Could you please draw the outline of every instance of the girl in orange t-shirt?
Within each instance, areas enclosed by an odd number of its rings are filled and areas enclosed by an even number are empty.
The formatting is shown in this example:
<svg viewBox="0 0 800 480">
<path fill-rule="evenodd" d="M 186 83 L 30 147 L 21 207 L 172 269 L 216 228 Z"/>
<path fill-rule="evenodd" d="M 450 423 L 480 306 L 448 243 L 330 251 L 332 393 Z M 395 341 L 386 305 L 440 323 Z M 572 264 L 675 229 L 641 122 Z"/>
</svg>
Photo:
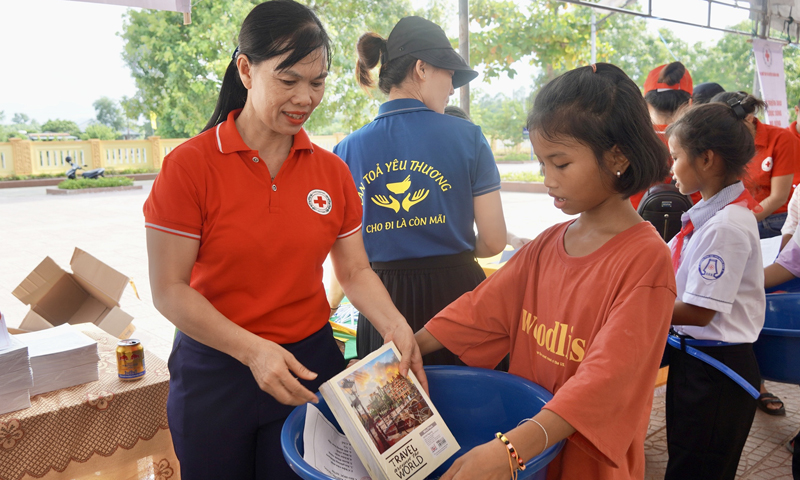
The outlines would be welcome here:
<svg viewBox="0 0 800 480">
<path fill-rule="evenodd" d="M 505 480 L 519 468 L 516 458 L 527 461 L 562 439 L 569 439 L 561 453 L 549 464 L 548 479 L 630 480 L 644 478 L 644 444 L 655 379 L 666 340 L 676 292 L 668 248 L 654 228 L 637 214 L 629 200 L 630 195 L 668 176 L 668 152 L 652 128 L 645 103 L 635 83 L 617 66 L 602 63 L 569 71 L 546 85 L 537 96 L 527 123 L 533 148 L 544 170 L 545 183 L 556 207 L 578 219 L 550 228 L 520 250 L 503 268 L 440 312 L 415 335 L 424 354 L 446 347 L 468 365 L 489 367 L 510 353 L 509 372 L 536 382 L 555 394 L 553 399 L 529 419 L 512 419 L 520 424 L 500 439 L 491 439 L 458 458 L 442 479 L 470 479 Z M 513 447 L 518 457 L 512 458 L 506 442 Z"/>
</svg>

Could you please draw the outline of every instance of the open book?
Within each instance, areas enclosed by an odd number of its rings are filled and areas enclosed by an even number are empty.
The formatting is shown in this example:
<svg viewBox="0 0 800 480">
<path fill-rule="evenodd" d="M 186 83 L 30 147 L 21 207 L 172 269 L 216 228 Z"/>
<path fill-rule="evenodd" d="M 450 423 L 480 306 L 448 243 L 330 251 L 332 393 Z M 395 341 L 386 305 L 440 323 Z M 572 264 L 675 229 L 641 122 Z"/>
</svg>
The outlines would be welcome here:
<svg viewBox="0 0 800 480">
<path fill-rule="evenodd" d="M 373 480 L 424 479 L 460 448 L 454 437 L 413 374 L 410 370 L 406 378 L 399 374 L 400 354 L 392 341 L 322 385 L 320 391 L 342 429 Z"/>
</svg>

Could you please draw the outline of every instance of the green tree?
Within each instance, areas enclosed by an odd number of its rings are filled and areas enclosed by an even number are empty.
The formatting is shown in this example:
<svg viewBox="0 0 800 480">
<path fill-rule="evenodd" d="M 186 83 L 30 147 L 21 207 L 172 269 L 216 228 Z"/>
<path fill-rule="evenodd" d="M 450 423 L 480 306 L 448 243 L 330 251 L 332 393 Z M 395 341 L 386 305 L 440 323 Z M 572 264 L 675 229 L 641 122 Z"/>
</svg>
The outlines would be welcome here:
<svg viewBox="0 0 800 480">
<path fill-rule="evenodd" d="M 41 127 L 44 132 L 63 133 L 68 133 L 77 137 L 80 136 L 81 131 L 77 124 L 73 121 L 69 120 L 53 119 L 54 120 L 49 120 Z"/>
<path fill-rule="evenodd" d="M 29 123 L 31 119 L 30 118 L 29 116 L 23 113 L 15 113 L 12 118 L 12 123 L 15 124 L 25 124 Z"/>
<path fill-rule="evenodd" d="M 514 145 L 523 140 L 522 129 L 526 124 L 527 113 L 530 109 L 524 89 L 519 89 L 511 99 L 503 94 L 492 96 L 477 91 L 476 99 L 472 101 L 470 113 L 475 123 L 480 126 L 487 137 L 503 141 L 507 145 Z"/>
<path fill-rule="evenodd" d="M 93 106 L 96 112 L 96 120 L 101 124 L 109 127 L 115 131 L 121 131 L 124 125 L 123 114 L 118 104 L 113 100 L 105 96 L 100 98 L 93 103 Z"/>
<path fill-rule="evenodd" d="M 225 2 L 199 2 L 193 8 L 191 25 L 182 26 L 182 16 L 169 12 L 128 10 L 121 35 L 125 43 L 123 58 L 130 68 L 137 87 L 138 104 L 134 105 L 131 115 L 148 117 L 151 111 L 158 116 L 158 134 L 164 137 L 184 137 L 196 135 L 204 126 L 214 109 L 222 79 L 236 45 L 238 30 L 245 16 L 260 1 L 254 0 L 232 0 Z M 424 11 L 414 12 L 409 0 L 306 0 L 325 24 L 333 43 L 333 56 L 330 74 L 326 82 L 326 93 L 322 103 L 306 124 L 307 130 L 318 133 L 336 124 L 347 130 L 357 128 L 371 120 L 376 112 L 379 101 L 357 87 L 354 76 L 356 41 L 362 33 L 372 30 L 387 36 L 392 26 L 403 16 L 416 13 L 436 21 L 443 19 L 445 0 L 434 0 Z"/>
<path fill-rule="evenodd" d="M 106 125 L 98 123 L 94 123 L 87 126 L 85 132 L 79 135 L 81 140 L 97 139 L 102 140 L 113 140 L 119 137 L 118 131 Z"/>
</svg>

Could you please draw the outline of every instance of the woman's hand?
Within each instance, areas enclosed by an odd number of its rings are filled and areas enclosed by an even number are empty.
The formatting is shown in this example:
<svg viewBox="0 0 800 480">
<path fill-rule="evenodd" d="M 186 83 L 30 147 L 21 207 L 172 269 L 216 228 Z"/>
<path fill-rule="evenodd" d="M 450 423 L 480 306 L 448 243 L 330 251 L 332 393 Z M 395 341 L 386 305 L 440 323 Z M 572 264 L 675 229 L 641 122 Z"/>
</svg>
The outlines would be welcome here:
<svg viewBox="0 0 800 480">
<path fill-rule="evenodd" d="M 301 405 L 308 402 L 317 403 L 318 399 L 315 395 L 301 384 L 295 376 L 305 380 L 312 380 L 317 377 L 317 373 L 312 372 L 305 367 L 289 352 L 278 344 L 259 337 L 251 348 L 251 353 L 244 362 L 250 369 L 260 388 L 281 403 L 287 405 Z"/>
<path fill-rule="evenodd" d="M 408 324 L 403 321 L 401 325 L 399 322 L 384 335 L 385 344 L 392 340 L 400 352 L 402 359 L 400 365 L 400 374 L 406 376 L 409 369 L 413 372 L 425 392 L 429 394 L 427 378 L 423 368 L 423 363 L 419 347 L 414 337 L 414 333 Z"/>
<path fill-rule="evenodd" d="M 511 473 L 508 456 L 508 451 L 504 444 L 497 439 L 476 447 L 457 459 L 454 463 L 439 480 L 469 480 L 473 479 L 490 480 L 507 480 L 511 477 Z"/>
</svg>

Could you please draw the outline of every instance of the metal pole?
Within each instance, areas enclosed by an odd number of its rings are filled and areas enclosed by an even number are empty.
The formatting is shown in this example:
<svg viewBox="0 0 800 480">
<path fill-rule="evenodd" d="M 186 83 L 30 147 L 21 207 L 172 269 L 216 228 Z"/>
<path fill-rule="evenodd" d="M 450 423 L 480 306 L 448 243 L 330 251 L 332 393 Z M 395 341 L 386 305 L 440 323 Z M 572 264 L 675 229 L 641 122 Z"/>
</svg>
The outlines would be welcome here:
<svg viewBox="0 0 800 480">
<path fill-rule="evenodd" d="M 765 1 L 762 6 L 760 22 L 756 30 L 760 30 L 759 37 L 763 39 L 767 39 L 769 17 L 768 19 L 768 5 Z M 759 99 L 763 97 L 761 90 L 760 79 L 758 73 L 758 69 L 754 62 L 754 69 L 753 86 L 752 95 Z"/>
<path fill-rule="evenodd" d="M 591 64 L 596 64 L 596 21 L 595 12 L 596 11 L 592 10 L 591 15 Z"/>
<path fill-rule="evenodd" d="M 470 65 L 469 50 L 469 23 L 468 6 L 469 0 L 459 0 L 459 52 L 469 66 Z M 460 106 L 469 116 L 470 108 L 470 100 L 469 83 L 460 88 Z"/>
</svg>

